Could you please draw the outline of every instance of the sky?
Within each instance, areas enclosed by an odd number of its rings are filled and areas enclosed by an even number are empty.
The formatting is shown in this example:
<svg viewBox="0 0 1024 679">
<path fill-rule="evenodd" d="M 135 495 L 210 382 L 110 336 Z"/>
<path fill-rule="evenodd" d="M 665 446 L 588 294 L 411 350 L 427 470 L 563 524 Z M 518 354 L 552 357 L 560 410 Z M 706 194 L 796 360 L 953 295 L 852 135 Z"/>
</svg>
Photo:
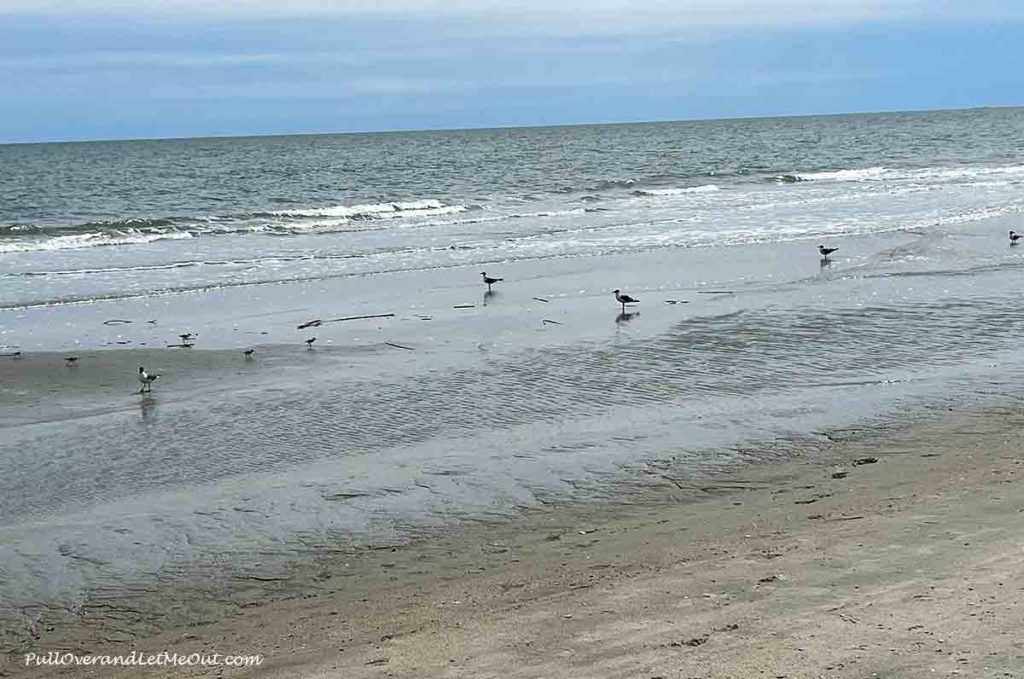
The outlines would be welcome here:
<svg viewBox="0 0 1024 679">
<path fill-rule="evenodd" d="M 1024 104 L 1024 3 L 1001 0 L 334 0 L 0 0 L 0 142 L 151 138 L 516 126 L 1008 106 Z"/>
</svg>

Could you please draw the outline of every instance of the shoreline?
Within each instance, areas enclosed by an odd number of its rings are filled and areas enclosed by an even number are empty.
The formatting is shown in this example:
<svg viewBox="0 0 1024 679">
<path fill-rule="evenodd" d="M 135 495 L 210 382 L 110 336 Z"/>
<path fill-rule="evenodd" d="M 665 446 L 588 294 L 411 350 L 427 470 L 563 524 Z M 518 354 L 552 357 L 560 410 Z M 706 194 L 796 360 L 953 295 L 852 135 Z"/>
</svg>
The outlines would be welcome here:
<svg viewBox="0 0 1024 679">
<path fill-rule="evenodd" d="M 216 676 L 275 677 L 363 676 L 526 677 L 726 677 L 1013 676 L 1024 667 L 1013 643 L 1021 618 L 1014 577 L 1024 563 L 1016 520 L 1024 505 L 1021 417 L 1012 404 L 943 421 L 945 413 L 902 429 L 845 437 L 801 459 L 737 467 L 716 481 L 674 484 L 662 477 L 647 489 L 647 499 L 630 506 L 595 504 L 536 510 L 510 522 L 472 525 L 407 546 L 366 552 L 349 571 L 326 572 L 304 595 L 242 609 L 232 616 L 168 630 L 147 638 L 88 645 L 91 653 L 159 652 L 264 654 L 264 665 L 246 670 L 223 668 Z M 123 670 L 26 670 L 8 663 L 8 676 L 61 677 L 129 675 Z M 145 676 L 210 676 L 210 670 L 148 669 Z M 878 461 L 854 466 L 853 460 L 868 457 Z M 832 479 L 837 464 L 847 475 Z"/>
</svg>

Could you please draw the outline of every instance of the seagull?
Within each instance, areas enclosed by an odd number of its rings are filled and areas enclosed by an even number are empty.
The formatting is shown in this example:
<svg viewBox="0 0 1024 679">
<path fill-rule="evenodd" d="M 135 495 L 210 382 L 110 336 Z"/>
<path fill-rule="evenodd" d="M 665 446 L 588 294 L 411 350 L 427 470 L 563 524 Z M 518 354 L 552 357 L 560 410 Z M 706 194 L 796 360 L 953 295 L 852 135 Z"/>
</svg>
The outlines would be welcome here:
<svg viewBox="0 0 1024 679">
<path fill-rule="evenodd" d="M 68 367 L 75 365 L 79 359 L 79 357 L 77 356 L 68 356 L 65 358 L 66 364 Z"/>
<path fill-rule="evenodd" d="M 306 342 L 308 348 L 312 349 L 312 347 L 313 343 L 318 339 L 315 337 L 313 337 L 306 340 L 305 339 L 305 344 Z"/>
<path fill-rule="evenodd" d="M 838 250 L 838 248 L 827 248 L 823 245 L 819 245 L 818 249 L 823 258 L 827 260 L 829 255 Z"/>
<path fill-rule="evenodd" d="M 255 352 L 255 349 L 251 348 L 244 350 L 243 353 L 246 359 L 251 359 Z"/>
<path fill-rule="evenodd" d="M 1012 229 L 1009 233 L 1009 239 L 1011 245 L 1015 245 L 1019 242 L 1017 241 L 1022 238 L 1022 234 L 1018 234 L 1014 231 Z"/>
<path fill-rule="evenodd" d="M 619 289 L 615 289 L 613 292 L 617 301 L 622 305 L 623 314 L 625 311 L 625 304 L 636 304 L 640 301 L 628 295 L 622 294 Z"/>
<path fill-rule="evenodd" d="M 491 291 L 491 285 L 497 282 L 503 281 L 503 278 L 495 278 L 487 276 L 486 272 L 480 272 L 483 278 L 483 282 L 488 285 L 488 291 Z"/>
<path fill-rule="evenodd" d="M 159 378 L 159 374 L 150 374 L 146 372 L 144 368 L 140 366 L 139 369 L 138 379 L 142 386 L 139 393 L 151 391 L 151 385 L 155 380 Z"/>
<path fill-rule="evenodd" d="M 190 340 L 197 335 L 194 334 L 190 332 L 186 332 L 188 333 L 180 334 L 178 337 L 184 342 L 186 342 Z"/>
</svg>

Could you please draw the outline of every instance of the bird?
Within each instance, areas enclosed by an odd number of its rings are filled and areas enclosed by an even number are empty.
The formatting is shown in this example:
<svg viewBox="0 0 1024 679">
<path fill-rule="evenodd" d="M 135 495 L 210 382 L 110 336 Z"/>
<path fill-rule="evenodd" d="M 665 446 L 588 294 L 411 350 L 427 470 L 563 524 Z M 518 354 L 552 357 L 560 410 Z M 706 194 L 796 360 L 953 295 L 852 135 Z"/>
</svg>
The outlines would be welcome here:
<svg viewBox="0 0 1024 679">
<path fill-rule="evenodd" d="M 503 278 L 495 278 L 487 276 L 486 272 L 481 272 L 482 277 L 484 282 L 488 287 L 488 291 L 490 291 L 492 284 L 498 282 L 503 281 Z"/>
<path fill-rule="evenodd" d="M 829 255 L 838 250 L 838 248 L 828 248 L 823 245 L 819 245 L 818 249 L 820 254 L 822 255 L 823 259 L 828 259 Z"/>
<path fill-rule="evenodd" d="M 1011 245 L 1016 245 L 1021 237 L 1022 239 L 1022 234 L 1018 234 L 1014 231 L 1012 229 L 1009 233 L 1009 239 Z"/>
<path fill-rule="evenodd" d="M 639 303 L 639 300 L 632 297 L 628 295 L 622 294 L 619 289 L 615 289 L 613 292 L 617 301 L 622 305 L 622 310 L 625 314 L 625 304 L 634 304 Z"/>
<path fill-rule="evenodd" d="M 66 365 L 70 367 L 76 364 L 80 357 L 74 355 L 65 357 Z"/>
<path fill-rule="evenodd" d="M 251 348 L 250 348 L 243 351 L 244 357 L 247 359 L 251 359 L 255 352 L 255 349 Z"/>
<path fill-rule="evenodd" d="M 191 339 L 197 335 L 190 332 L 186 332 L 188 333 L 180 334 L 178 337 L 184 342 L 186 342 Z"/>
<path fill-rule="evenodd" d="M 306 342 L 308 348 L 312 349 L 312 347 L 313 343 L 318 339 L 315 337 L 313 337 L 306 340 L 305 339 L 305 344 Z"/>
<path fill-rule="evenodd" d="M 152 374 L 146 372 L 144 367 L 140 366 L 139 369 L 138 379 L 142 386 L 139 393 L 151 391 L 151 385 L 155 380 L 159 378 L 159 374 L 154 373 Z"/>
</svg>

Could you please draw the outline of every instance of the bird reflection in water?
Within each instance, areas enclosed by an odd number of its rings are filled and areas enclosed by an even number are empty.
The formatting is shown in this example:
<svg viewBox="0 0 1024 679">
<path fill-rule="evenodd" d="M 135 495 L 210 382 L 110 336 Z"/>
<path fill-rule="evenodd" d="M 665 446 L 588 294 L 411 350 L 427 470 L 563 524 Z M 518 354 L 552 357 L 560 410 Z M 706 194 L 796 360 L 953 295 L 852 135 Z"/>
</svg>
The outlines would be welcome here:
<svg viewBox="0 0 1024 679">
<path fill-rule="evenodd" d="M 147 393 L 142 394 L 139 405 L 140 409 L 140 415 L 142 423 L 150 423 L 154 421 L 157 415 L 156 408 L 157 402 L 155 398 L 147 392 Z"/>
<path fill-rule="evenodd" d="M 633 312 L 622 312 L 617 315 L 615 319 L 616 324 L 622 325 L 630 322 L 640 316 L 640 311 L 635 311 Z"/>
</svg>

